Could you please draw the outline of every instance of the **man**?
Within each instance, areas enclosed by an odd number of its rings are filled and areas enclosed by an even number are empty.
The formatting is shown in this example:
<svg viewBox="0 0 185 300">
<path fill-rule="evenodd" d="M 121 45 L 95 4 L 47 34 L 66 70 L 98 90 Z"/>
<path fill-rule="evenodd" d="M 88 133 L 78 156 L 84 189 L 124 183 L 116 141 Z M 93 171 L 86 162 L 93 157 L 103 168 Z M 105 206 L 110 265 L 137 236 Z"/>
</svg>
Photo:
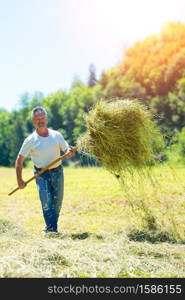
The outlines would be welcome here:
<svg viewBox="0 0 185 300">
<path fill-rule="evenodd" d="M 20 189 L 24 188 L 26 184 L 22 177 L 22 173 L 23 161 L 27 156 L 31 156 L 31 159 L 34 165 L 34 174 L 38 173 L 43 168 L 59 157 L 61 150 L 66 154 L 67 158 L 70 158 L 74 156 L 74 151 L 69 146 L 62 135 L 57 131 L 47 128 L 47 113 L 43 107 L 38 106 L 33 109 L 31 114 L 32 118 L 32 122 L 36 130 L 25 139 L 19 152 L 16 161 L 16 168 L 17 182 Z M 36 182 L 41 202 L 43 214 L 46 226 L 45 231 L 46 233 L 51 232 L 57 232 L 58 230 L 57 226 L 63 198 L 64 182 L 63 169 L 60 161 L 36 178 Z"/>
</svg>

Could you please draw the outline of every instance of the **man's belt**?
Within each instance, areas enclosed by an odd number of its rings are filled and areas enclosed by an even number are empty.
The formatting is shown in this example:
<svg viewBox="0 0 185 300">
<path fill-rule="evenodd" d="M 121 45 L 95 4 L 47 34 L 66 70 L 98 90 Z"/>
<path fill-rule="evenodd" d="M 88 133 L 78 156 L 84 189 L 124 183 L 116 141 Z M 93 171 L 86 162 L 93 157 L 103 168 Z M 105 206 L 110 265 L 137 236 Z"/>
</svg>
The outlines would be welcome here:
<svg viewBox="0 0 185 300">
<path fill-rule="evenodd" d="M 57 166 L 59 167 L 49 169 L 46 171 L 55 171 L 61 168 L 61 165 Z M 34 165 L 35 170 L 40 171 L 44 168 L 39 168 Z"/>
</svg>

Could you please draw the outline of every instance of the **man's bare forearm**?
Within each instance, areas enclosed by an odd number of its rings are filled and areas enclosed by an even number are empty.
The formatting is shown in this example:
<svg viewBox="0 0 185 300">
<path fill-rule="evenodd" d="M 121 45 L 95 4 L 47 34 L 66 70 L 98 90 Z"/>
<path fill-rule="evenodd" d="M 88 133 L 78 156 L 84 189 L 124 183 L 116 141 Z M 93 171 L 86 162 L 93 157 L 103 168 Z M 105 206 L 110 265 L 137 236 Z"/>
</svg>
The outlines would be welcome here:
<svg viewBox="0 0 185 300">
<path fill-rule="evenodd" d="M 16 170 L 17 182 L 20 182 L 22 179 L 22 164 L 20 163 L 16 163 Z"/>
<path fill-rule="evenodd" d="M 17 181 L 19 188 L 23 188 L 25 185 L 25 183 L 22 177 L 22 173 L 23 163 L 24 157 L 22 156 L 18 156 L 17 160 L 16 161 L 15 168 L 16 166 L 16 171 Z"/>
</svg>

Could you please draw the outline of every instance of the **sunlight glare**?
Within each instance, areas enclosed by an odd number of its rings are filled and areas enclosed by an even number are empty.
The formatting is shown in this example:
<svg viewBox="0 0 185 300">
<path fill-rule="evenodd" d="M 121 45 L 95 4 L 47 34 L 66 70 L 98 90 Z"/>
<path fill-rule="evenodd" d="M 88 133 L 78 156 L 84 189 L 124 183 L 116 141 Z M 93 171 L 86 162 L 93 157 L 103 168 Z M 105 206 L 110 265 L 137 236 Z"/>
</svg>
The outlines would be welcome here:
<svg viewBox="0 0 185 300">
<path fill-rule="evenodd" d="M 91 32 L 100 31 L 106 35 L 112 36 L 112 38 L 126 40 L 130 41 L 142 39 L 151 34 L 157 34 L 165 22 L 172 21 L 177 21 L 177 18 L 180 7 L 175 5 L 174 0 L 102 0 L 96 0 L 92 1 L 82 0 L 78 0 L 77 2 L 73 1 L 73 9 L 72 14 L 75 19 L 77 27 L 80 26 L 82 31 L 87 29 Z"/>
</svg>

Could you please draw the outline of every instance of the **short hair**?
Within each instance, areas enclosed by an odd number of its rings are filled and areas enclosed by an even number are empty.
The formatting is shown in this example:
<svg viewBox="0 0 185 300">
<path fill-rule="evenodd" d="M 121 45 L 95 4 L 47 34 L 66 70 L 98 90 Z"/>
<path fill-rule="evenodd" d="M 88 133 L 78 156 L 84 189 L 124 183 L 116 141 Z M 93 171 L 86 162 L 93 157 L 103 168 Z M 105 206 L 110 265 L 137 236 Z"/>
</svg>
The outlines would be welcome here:
<svg viewBox="0 0 185 300">
<path fill-rule="evenodd" d="M 32 109 L 31 116 L 32 120 L 34 117 L 35 113 L 37 113 L 37 112 L 41 114 L 44 113 L 47 118 L 47 113 L 45 109 L 41 106 L 36 106 L 36 107 Z"/>
</svg>

